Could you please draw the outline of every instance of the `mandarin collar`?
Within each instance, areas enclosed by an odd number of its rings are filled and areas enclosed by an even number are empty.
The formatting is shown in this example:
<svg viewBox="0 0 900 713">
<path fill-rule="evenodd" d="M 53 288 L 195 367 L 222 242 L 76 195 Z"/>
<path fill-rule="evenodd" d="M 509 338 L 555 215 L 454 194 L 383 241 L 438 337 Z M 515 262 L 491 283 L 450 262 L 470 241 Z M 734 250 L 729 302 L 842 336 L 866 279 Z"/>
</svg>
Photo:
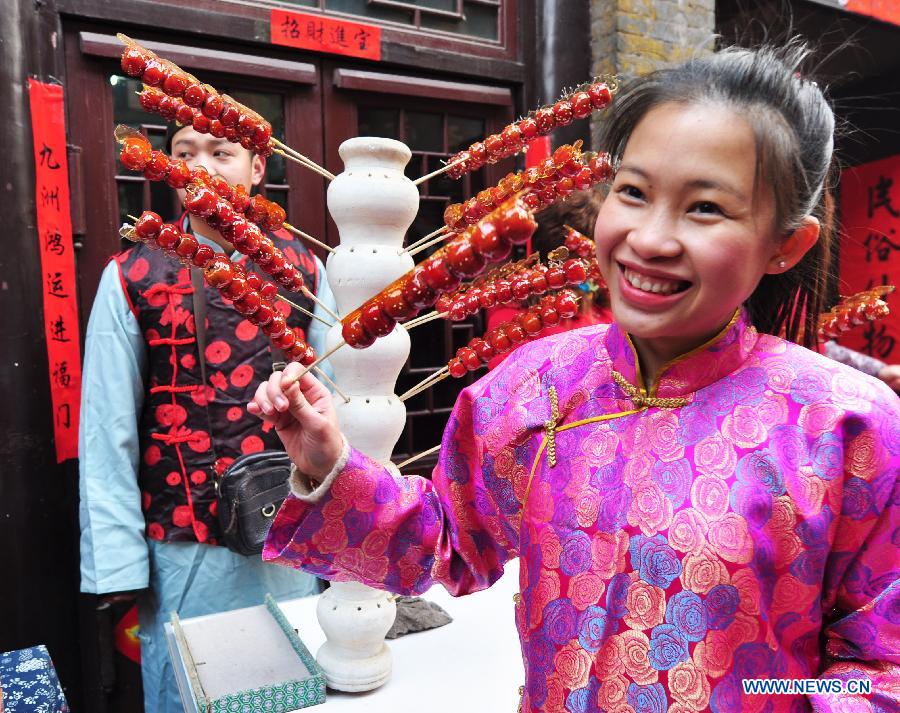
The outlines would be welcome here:
<svg viewBox="0 0 900 713">
<path fill-rule="evenodd" d="M 655 378 L 649 394 L 645 390 L 641 374 L 636 350 L 630 336 L 614 322 L 606 332 L 605 347 L 612 361 L 612 368 L 638 389 L 642 395 L 661 398 L 686 397 L 730 374 L 747 361 L 759 335 L 749 322 L 748 315 L 740 308 L 725 327 L 709 341 L 664 364 Z"/>
</svg>

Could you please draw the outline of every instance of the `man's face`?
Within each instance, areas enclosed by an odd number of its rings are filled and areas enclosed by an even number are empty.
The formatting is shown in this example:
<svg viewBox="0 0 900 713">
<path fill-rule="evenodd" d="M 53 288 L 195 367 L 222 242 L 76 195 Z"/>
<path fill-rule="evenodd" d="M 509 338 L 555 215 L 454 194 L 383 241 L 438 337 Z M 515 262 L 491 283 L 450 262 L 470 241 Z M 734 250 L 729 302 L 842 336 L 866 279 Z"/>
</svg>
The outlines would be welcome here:
<svg viewBox="0 0 900 713">
<path fill-rule="evenodd" d="M 265 169 L 265 159 L 223 138 L 216 138 L 208 134 L 202 134 L 189 127 L 184 127 L 172 137 L 171 155 L 173 159 L 183 159 L 191 169 L 202 166 L 213 176 L 219 176 L 232 185 L 241 184 L 249 191 L 251 187 L 259 184 L 263 177 Z M 183 204 L 185 197 L 185 189 L 177 189 L 178 195 Z"/>
</svg>

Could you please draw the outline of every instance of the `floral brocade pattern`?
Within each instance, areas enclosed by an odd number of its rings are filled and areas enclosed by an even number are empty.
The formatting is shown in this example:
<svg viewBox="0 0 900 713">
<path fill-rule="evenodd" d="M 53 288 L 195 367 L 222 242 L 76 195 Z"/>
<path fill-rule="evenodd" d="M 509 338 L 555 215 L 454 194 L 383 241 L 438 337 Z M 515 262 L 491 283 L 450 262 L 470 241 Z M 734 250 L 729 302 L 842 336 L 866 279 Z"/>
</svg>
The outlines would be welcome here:
<svg viewBox="0 0 900 713">
<path fill-rule="evenodd" d="M 514 607 L 527 672 L 522 711 L 631 713 L 857 711 L 895 711 L 900 697 L 900 585 L 898 581 L 900 400 L 879 382 L 783 340 L 755 333 L 741 314 L 715 341 L 667 366 L 650 396 L 687 398 L 687 405 L 674 409 L 636 408 L 611 377 L 613 369 L 634 385 L 640 384 L 630 340 L 614 325 L 585 328 L 528 344 L 461 395 L 445 433 L 433 479 L 397 478 L 357 451 L 320 502 L 312 506 L 290 496 L 271 529 L 263 557 L 334 579 L 351 579 L 405 594 L 421 593 L 438 581 L 456 596 L 485 588 L 501 577 L 504 561 L 519 556 L 521 596 Z M 867 696 L 745 695 L 740 681 L 753 678 L 816 678 L 869 678 L 874 690 Z M 557 466 L 549 467 L 545 454 L 535 463 L 550 412 L 549 387 L 558 391 L 560 416 L 556 438 Z"/>
</svg>

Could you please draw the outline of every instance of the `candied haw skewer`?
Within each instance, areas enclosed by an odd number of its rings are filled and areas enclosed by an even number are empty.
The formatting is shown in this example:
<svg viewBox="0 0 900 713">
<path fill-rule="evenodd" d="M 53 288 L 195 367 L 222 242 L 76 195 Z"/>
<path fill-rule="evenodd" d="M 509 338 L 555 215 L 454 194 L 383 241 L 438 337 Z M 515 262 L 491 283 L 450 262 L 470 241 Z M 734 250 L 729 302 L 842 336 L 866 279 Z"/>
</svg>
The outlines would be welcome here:
<svg viewBox="0 0 900 713">
<path fill-rule="evenodd" d="M 303 340 L 301 329 L 289 327 L 273 302 L 278 290 L 277 285 L 264 280 L 254 273 L 247 274 L 242 267 L 232 261 L 223 253 L 216 252 L 208 246 L 199 244 L 194 236 L 180 230 L 177 226 L 164 223 L 159 215 L 151 211 L 145 211 L 136 221 L 132 231 L 124 231 L 124 235 L 130 239 L 142 241 L 152 248 L 162 249 L 189 267 L 193 266 L 202 269 L 206 283 L 219 291 L 223 297 L 231 302 L 235 310 L 263 331 L 275 347 L 281 349 L 289 361 L 299 361 L 306 367 L 316 361 L 315 351 Z"/>
<path fill-rule="evenodd" d="M 895 289 L 890 285 L 883 285 L 846 297 L 842 297 L 840 301 L 836 306 L 820 315 L 818 321 L 818 333 L 821 338 L 831 339 L 837 337 L 856 326 L 888 316 L 890 312 L 889 306 L 883 299 Z"/>
<path fill-rule="evenodd" d="M 579 89 L 550 106 L 541 107 L 529 116 L 508 125 L 498 134 L 494 134 L 451 156 L 446 163 L 453 166 L 446 171 L 450 178 L 457 179 L 466 173 L 477 170 L 487 163 L 493 164 L 500 160 L 514 155 L 525 148 L 529 142 L 540 136 L 548 134 L 556 127 L 567 125 L 575 118 L 584 118 L 594 111 L 606 108 L 611 101 L 615 88 L 603 81 L 596 81 Z"/>
<path fill-rule="evenodd" d="M 593 240 L 571 226 L 565 226 L 567 231 L 564 243 L 569 252 L 583 258 L 589 258 L 595 254 L 596 246 Z"/>
</svg>

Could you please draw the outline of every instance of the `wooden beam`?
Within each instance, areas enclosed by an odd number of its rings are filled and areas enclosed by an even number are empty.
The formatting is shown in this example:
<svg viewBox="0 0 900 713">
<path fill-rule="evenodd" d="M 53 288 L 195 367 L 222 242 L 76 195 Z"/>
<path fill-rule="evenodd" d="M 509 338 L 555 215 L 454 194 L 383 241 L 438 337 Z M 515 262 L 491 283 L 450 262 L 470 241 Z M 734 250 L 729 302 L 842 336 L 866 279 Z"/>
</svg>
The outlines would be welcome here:
<svg viewBox="0 0 900 713">
<path fill-rule="evenodd" d="M 334 72 L 334 85 L 341 89 L 374 92 L 462 102 L 507 106 L 513 105 L 512 91 L 505 87 L 428 79 L 376 72 L 340 68 Z"/>
<path fill-rule="evenodd" d="M 144 42 L 135 37 L 144 46 L 163 57 L 186 69 L 217 72 L 258 77 L 297 84 L 313 85 L 317 83 L 317 69 L 313 64 L 253 55 L 151 41 Z M 116 58 L 122 54 L 123 45 L 112 35 L 81 31 L 79 35 L 81 53 L 93 56 Z"/>
</svg>

